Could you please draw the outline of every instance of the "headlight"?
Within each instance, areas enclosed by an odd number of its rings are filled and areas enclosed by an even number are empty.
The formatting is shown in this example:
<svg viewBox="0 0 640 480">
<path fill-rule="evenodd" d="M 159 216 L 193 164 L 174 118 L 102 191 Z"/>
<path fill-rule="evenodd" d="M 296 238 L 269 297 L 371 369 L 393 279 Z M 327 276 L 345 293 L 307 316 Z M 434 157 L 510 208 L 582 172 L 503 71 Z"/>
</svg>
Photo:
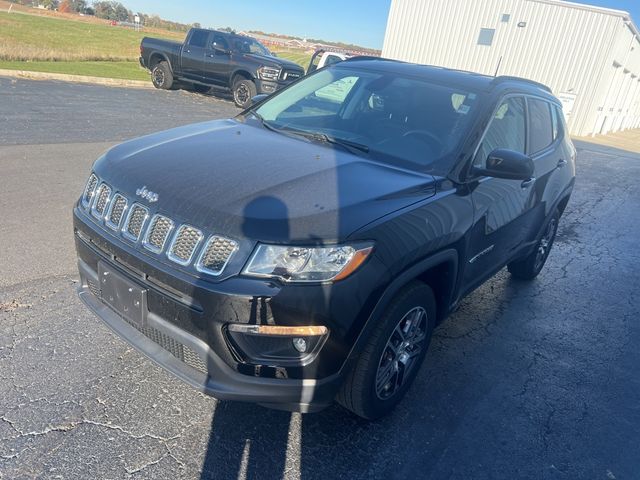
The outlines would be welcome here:
<svg viewBox="0 0 640 480">
<path fill-rule="evenodd" d="M 260 78 L 266 80 L 271 80 L 273 81 L 278 80 L 282 69 L 271 67 L 264 66 L 257 70 Z"/>
<path fill-rule="evenodd" d="M 243 273 L 247 275 L 263 277 L 273 277 L 292 282 L 312 282 L 335 281 L 344 279 L 356 270 L 366 259 L 372 251 L 372 246 L 359 247 L 347 246 L 317 247 L 299 247 L 287 246 L 259 245 L 256 249 Z"/>
</svg>

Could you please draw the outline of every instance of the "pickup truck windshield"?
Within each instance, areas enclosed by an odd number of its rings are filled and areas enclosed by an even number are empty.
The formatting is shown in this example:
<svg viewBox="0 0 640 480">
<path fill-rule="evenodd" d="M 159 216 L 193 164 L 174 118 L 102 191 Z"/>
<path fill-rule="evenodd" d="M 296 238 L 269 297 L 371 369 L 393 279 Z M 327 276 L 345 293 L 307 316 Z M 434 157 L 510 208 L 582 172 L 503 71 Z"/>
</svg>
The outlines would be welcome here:
<svg viewBox="0 0 640 480">
<path fill-rule="evenodd" d="M 267 127 L 289 134 L 305 136 L 314 140 L 336 144 L 377 160 L 416 170 L 448 172 L 456 150 L 464 139 L 479 103 L 475 93 L 427 82 L 415 77 L 350 68 L 332 67 L 310 76 L 262 104 L 254 111 Z"/>
<path fill-rule="evenodd" d="M 271 52 L 259 42 L 252 38 L 245 37 L 233 40 L 233 48 L 235 52 L 242 53 L 249 53 L 267 56 L 272 56 Z"/>
</svg>

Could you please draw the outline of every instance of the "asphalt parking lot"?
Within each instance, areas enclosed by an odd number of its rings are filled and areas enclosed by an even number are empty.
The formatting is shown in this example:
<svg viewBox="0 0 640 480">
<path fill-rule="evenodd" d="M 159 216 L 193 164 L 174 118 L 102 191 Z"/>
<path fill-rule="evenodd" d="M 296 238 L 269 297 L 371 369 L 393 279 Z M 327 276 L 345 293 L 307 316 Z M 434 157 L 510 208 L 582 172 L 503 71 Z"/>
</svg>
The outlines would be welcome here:
<svg viewBox="0 0 640 480">
<path fill-rule="evenodd" d="M 0 461 L 0 478 L 118 479 L 123 478 L 261 478 L 310 479 L 314 478 L 551 479 L 640 479 L 640 295 L 640 187 L 640 154 L 579 141 L 578 181 L 546 268 L 535 282 L 520 284 L 503 271 L 464 300 L 459 310 L 437 329 L 427 359 L 408 395 L 393 415 L 376 423 L 362 422 L 337 406 L 313 415 L 290 414 L 238 403 L 225 403 L 203 396 L 173 378 L 119 340 L 81 305 L 75 294 L 76 278 L 70 210 L 84 183 L 93 160 L 108 147 L 124 139 L 181 124 L 233 115 L 238 110 L 228 101 L 177 91 L 135 90 L 0 78 Z"/>
</svg>

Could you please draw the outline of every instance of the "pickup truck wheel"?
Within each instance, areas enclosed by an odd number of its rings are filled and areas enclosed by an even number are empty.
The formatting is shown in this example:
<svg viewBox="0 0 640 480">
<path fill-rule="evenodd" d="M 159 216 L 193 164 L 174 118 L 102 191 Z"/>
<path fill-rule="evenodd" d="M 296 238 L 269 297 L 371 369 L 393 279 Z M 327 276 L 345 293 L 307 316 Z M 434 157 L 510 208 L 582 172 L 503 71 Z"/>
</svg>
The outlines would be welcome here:
<svg viewBox="0 0 640 480">
<path fill-rule="evenodd" d="M 152 70 L 151 74 L 152 82 L 155 87 L 159 89 L 172 89 L 174 82 L 173 75 L 169 66 L 166 61 L 162 61 L 157 64 Z"/>
<path fill-rule="evenodd" d="M 415 281 L 402 289 L 393 300 L 376 326 L 354 367 L 346 379 L 336 399 L 340 404 L 360 417 L 371 420 L 377 419 L 391 412 L 403 397 L 415 378 L 426 354 L 435 324 L 436 306 L 435 298 L 430 286 Z"/>
<path fill-rule="evenodd" d="M 236 80 L 233 86 L 233 96 L 235 104 L 239 107 L 244 109 L 249 107 L 251 104 L 251 99 L 256 95 L 257 91 L 256 87 L 253 81 L 241 78 Z"/>
<path fill-rule="evenodd" d="M 560 212 L 556 209 L 549 220 L 542 235 L 537 244 L 535 250 L 526 257 L 508 264 L 508 270 L 514 278 L 522 280 L 532 280 L 538 275 L 544 266 L 554 242 L 558 227 Z"/>
</svg>

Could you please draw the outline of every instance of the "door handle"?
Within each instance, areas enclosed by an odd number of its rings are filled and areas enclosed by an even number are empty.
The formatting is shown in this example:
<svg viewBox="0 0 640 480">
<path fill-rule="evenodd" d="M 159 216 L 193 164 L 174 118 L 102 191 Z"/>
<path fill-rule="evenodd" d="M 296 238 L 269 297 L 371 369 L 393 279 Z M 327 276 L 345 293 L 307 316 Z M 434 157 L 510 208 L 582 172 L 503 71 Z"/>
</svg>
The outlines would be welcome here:
<svg viewBox="0 0 640 480">
<path fill-rule="evenodd" d="M 562 168 L 567 165 L 567 161 L 565 159 L 561 159 L 558 161 L 557 168 Z"/>
<path fill-rule="evenodd" d="M 208 57 L 213 58 L 215 57 L 215 55 L 211 53 L 207 55 Z"/>
<path fill-rule="evenodd" d="M 526 180 L 524 180 L 521 184 L 521 188 L 525 189 L 532 185 L 535 181 L 535 177 L 533 177 Z"/>
<path fill-rule="evenodd" d="M 186 50 L 187 53 L 191 53 L 191 50 L 189 49 Z"/>
</svg>

